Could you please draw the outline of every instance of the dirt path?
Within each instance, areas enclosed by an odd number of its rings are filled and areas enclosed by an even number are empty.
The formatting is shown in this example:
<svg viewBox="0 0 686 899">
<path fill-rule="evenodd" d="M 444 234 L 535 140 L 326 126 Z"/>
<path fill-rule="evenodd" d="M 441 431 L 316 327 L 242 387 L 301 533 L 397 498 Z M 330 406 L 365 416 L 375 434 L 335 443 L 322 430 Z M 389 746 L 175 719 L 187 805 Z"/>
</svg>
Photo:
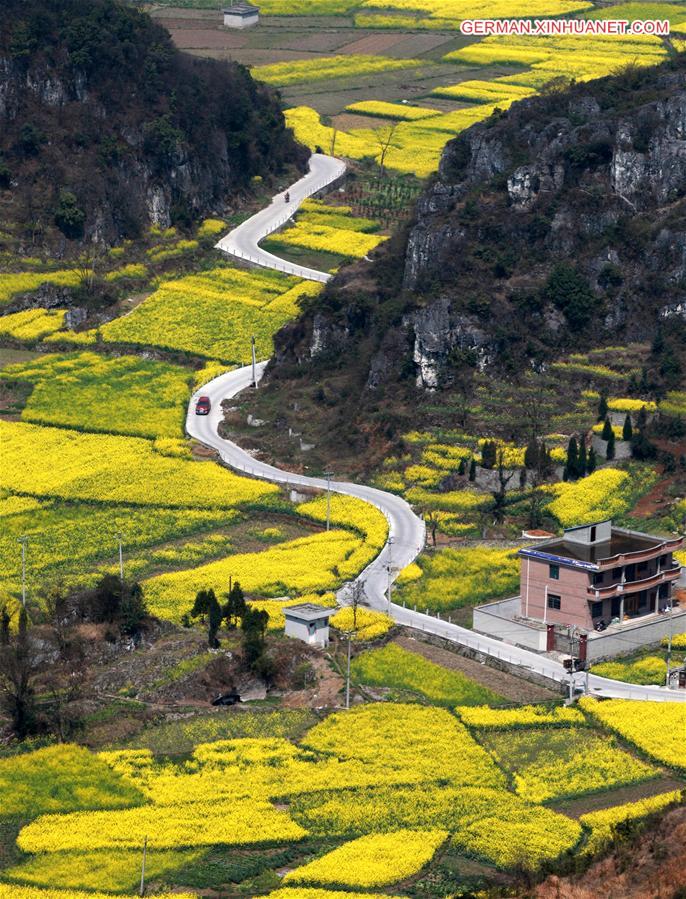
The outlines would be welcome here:
<svg viewBox="0 0 686 899">
<path fill-rule="evenodd" d="M 408 636 L 400 636 L 393 641 L 403 648 L 421 655 L 425 658 L 450 670 L 458 671 L 509 700 L 513 702 L 532 703 L 548 701 L 559 698 L 559 694 L 536 685 L 508 673 L 500 671 L 473 660 L 419 639 Z"/>
</svg>

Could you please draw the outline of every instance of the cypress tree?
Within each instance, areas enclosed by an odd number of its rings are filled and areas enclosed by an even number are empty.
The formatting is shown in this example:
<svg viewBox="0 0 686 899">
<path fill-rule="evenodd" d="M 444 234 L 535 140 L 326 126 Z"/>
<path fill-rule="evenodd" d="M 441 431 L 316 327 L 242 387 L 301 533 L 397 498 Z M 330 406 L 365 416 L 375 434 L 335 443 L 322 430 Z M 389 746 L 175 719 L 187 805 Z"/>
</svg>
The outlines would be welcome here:
<svg viewBox="0 0 686 899">
<path fill-rule="evenodd" d="M 606 458 L 609 462 L 615 458 L 615 438 L 614 433 L 611 429 L 610 436 L 607 442 L 606 453 Z"/>
<path fill-rule="evenodd" d="M 609 416 L 606 416 L 601 435 L 602 439 L 606 441 L 610 439 L 610 435 L 614 434 L 611 422 Z"/>
<path fill-rule="evenodd" d="M 576 438 L 573 435 L 568 443 L 566 466 L 567 475 L 569 479 L 575 479 L 578 471 L 578 451 Z"/>
<path fill-rule="evenodd" d="M 577 468 L 577 477 L 584 477 L 586 473 L 587 463 L 587 452 L 585 438 L 582 434 L 579 443 L 579 448 Z"/>
<path fill-rule="evenodd" d="M 591 475 L 596 468 L 597 464 L 597 460 L 595 450 L 592 445 L 589 450 L 588 455 L 586 467 L 587 474 Z"/>
<path fill-rule="evenodd" d="M 600 421 L 606 418 L 608 413 L 608 408 L 607 399 L 604 393 L 602 393 L 599 399 L 597 420 Z"/>
<path fill-rule="evenodd" d="M 481 464 L 483 468 L 492 469 L 496 463 L 497 453 L 497 447 L 495 441 L 485 441 L 482 447 L 482 460 Z"/>
<path fill-rule="evenodd" d="M 527 445 L 524 456 L 524 464 L 527 469 L 535 469 L 539 467 L 540 447 L 538 441 L 535 439 L 531 439 Z"/>
<path fill-rule="evenodd" d="M 471 459 L 469 471 L 469 475 L 468 477 L 470 482 L 474 482 L 476 477 L 476 462 L 473 456 Z"/>
<path fill-rule="evenodd" d="M 466 471 L 466 460 L 463 456 L 460 460 L 458 470 L 458 475 L 463 476 L 465 475 Z"/>
<path fill-rule="evenodd" d="M 645 428 L 647 421 L 647 413 L 644 405 L 640 410 L 637 417 L 637 428 L 640 432 Z"/>
<path fill-rule="evenodd" d="M 217 599 L 213 589 L 208 590 L 208 643 L 211 648 L 218 648 L 220 644 L 217 638 L 217 634 L 223 618 L 223 611 Z"/>
<path fill-rule="evenodd" d="M 624 441 L 631 441 L 633 437 L 633 431 L 630 414 L 627 413 L 626 417 L 624 422 L 622 435 Z"/>
</svg>

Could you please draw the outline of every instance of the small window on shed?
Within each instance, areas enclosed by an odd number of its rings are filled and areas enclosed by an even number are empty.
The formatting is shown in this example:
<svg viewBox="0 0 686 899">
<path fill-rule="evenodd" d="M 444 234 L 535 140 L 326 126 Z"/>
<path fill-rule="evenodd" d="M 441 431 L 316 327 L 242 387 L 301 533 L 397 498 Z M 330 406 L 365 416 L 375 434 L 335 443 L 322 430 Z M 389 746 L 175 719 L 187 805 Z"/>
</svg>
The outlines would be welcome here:
<svg viewBox="0 0 686 899">
<path fill-rule="evenodd" d="M 590 541 L 595 543 L 596 539 L 596 528 L 597 527 L 593 526 L 590 529 Z"/>
<path fill-rule="evenodd" d="M 559 565 L 555 564 L 549 564 L 549 575 L 550 579 L 559 580 L 560 572 Z"/>
</svg>

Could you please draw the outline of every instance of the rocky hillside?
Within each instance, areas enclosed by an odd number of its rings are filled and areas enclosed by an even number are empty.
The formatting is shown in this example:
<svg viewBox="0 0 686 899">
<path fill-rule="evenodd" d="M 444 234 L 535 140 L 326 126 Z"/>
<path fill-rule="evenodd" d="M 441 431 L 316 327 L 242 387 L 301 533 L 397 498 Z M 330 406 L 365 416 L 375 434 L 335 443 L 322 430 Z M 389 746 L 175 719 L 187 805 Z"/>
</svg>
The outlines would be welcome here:
<svg viewBox="0 0 686 899">
<path fill-rule="evenodd" d="M 278 334 L 276 360 L 270 371 L 271 388 L 291 400 L 325 382 L 336 385 L 335 396 L 321 405 L 328 429 L 340 436 L 339 421 L 360 422 L 375 409 L 382 426 L 392 433 L 395 413 L 433 391 L 462 390 L 474 370 L 511 378 L 526 370 L 540 371 L 564 353 L 653 339 L 659 331 L 679 349 L 686 320 L 686 60 L 677 58 L 658 68 L 631 70 L 617 76 L 527 99 L 465 132 L 446 146 L 438 173 L 419 200 L 413 224 L 378 251 L 375 263 L 346 268 L 296 322 Z M 650 375 L 656 391 L 680 379 L 679 361 L 674 359 Z"/>
<path fill-rule="evenodd" d="M 78 241 L 113 241 L 135 236 L 149 224 L 184 226 L 205 213 L 225 211 L 239 192 L 247 190 L 253 176 L 268 176 L 291 164 L 303 167 L 306 154 L 285 129 L 277 98 L 265 87 L 254 83 L 245 68 L 235 64 L 198 59 L 176 51 L 167 32 L 145 15 L 114 0 L 4 0 L 0 7 L 0 214 L 4 228 L 16 237 L 19 251 L 37 247 L 60 253 L 76 247 Z"/>
</svg>

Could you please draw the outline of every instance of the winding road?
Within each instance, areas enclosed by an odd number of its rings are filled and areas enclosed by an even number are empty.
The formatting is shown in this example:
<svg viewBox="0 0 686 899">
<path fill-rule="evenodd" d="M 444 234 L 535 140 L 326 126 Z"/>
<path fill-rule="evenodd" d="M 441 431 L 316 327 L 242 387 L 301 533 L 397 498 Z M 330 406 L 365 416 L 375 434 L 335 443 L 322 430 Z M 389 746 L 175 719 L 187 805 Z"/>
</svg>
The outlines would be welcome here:
<svg viewBox="0 0 686 899">
<path fill-rule="evenodd" d="M 260 248 L 259 242 L 282 226 L 292 217 L 304 200 L 336 181 L 345 173 L 346 165 L 340 159 L 320 154 L 311 154 L 308 173 L 286 190 L 273 197 L 271 204 L 240 224 L 216 244 L 216 248 L 241 260 L 304 278 L 324 283 L 330 279 L 330 274 L 290 263 Z"/>
<path fill-rule="evenodd" d="M 399 624 L 443 638 L 479 653 L 536 673 L 556 682 L 569 684 L 569 675 L 561 664 L 553 659 L 486 636 L 433 616 L 388 602 L 388 587 L 399 571 L 418 556 L 425 544 L 425 524 L 402 498 L 375 488 L 341 481 L 331 481 L 332 491 L 357 497 L 374 505 L 384 513 L 389 525 L 389 540 L 377 557 L 356 579 L 363 584 L 368 605 L 377 609 L 388 611 Z M 216 450 L 225 464 L 245 474 L 288 486 L 326 489 L 327 480 L 297 474 L 276 468 L 255 458 L 236 444 L 219 436 L 218 427 L 223 417 L 221 402 L 253 387 L 252 366 L 246 366 L 219 376 L 195 392 L 188 407 L 186 430 L 191 437 Z M 288 263 L 260 249 L 259 241 L 283 225 L 305 199 L 339 178 L 345 170 L 345 164 L 338 159 L 314 153 L 310 161 L 310 172 L 288 190 L 290 202 L 286 205 L 283 193 L 278 194 L 267 207 L 229 233 L 215 246 L 228 254 L 256 264 L 325 283 L 331 275 Z M 579 672 L 575 677 L 578 689 L 597 696 L 656 701 L 686 701 L 686 691 L 667 690 L 661 687 L 639 686 Z M 206 416 L 195 416 L 195 402 L 202 393 L 211 399 L 211 413 Z M 261 361 L 256 368 L 256 381 L 261 378 L 267 364 Z"/>
</svg>

